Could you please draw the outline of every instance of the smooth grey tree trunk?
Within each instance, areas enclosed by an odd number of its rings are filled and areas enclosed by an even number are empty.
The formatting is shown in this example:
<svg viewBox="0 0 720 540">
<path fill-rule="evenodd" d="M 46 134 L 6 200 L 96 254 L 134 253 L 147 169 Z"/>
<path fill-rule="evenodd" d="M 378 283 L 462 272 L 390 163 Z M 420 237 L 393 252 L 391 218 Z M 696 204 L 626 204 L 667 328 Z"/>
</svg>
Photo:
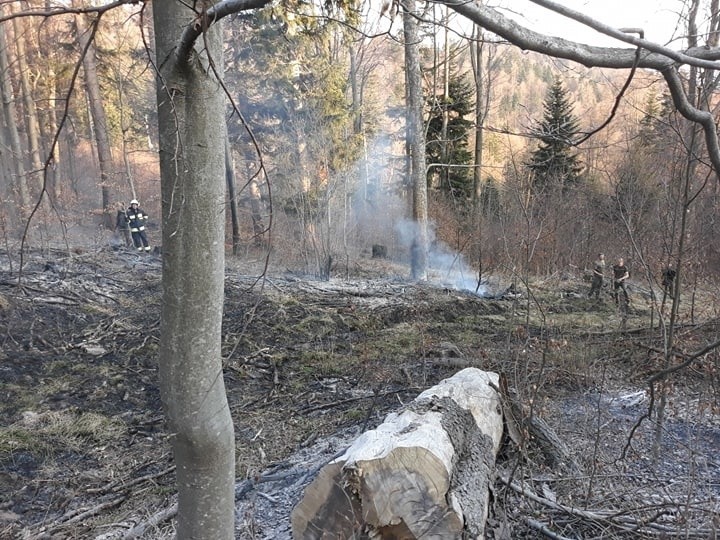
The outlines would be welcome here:
<svg viewBox="0 0 720 540">
<path fill-rule="evenodd" d="M 2 104 L 3 121 L 13 163 L 12 172 L 14 176 L 11 183 L 12 187 L 11 191 L 18 197 L 21 209 L 20 218 L 27 217 L 31 204 L 30 196 L 25 175 L 25 171 L 21 145 L 15 116 L 14 95 L 9 72 L 9 63 L 7 53 L 7 42 L 4 28 L 0 24 L 0 97 Z"/>
<path fill-rule="evenodd" d="M 185 58 L 177 55 L 182 30 L 194 20 L 195 14 L 189 7 L 175 0 L 158 0 L 153 3 L 157 61 L 161 69 L 157 87 L 162 201 L 163 283 L 159 369 L 161 395 L 172 439 L 177 472 L 178 502 L 177 534 L 179 539 L 231 540 L 234 536 L 234 479 L 235 463 L 233 426 L 224 385 L 221 354 L 221 331 L 224 289 L 225 149 L 226 129 L 223 92 L 213 70 L 222 71 L 222 24 L 214 23 Z M 212 59 L 214 68 L 208 67 L 208 54 Z"/>
<path fill-rule="evenodd" d="M 413 243 L 411 249 L 411 272 L 414 279 L 423 280 L 427 279 L 428 252 L 428 205 L 427 184 L 425 170 L 425 141 L 423 119 L 423 96 L 420 60 L 420 40 L 417 20 L 413 14 L 416 9 L 415 0 L 405 0 L 402 4 L 405 47 L 405 64 L 407 87 L 407 126 L 408 148 L 410 155 L 410 173 L 413 190 L 413 218 L 415 227 Z"/>
</svg>

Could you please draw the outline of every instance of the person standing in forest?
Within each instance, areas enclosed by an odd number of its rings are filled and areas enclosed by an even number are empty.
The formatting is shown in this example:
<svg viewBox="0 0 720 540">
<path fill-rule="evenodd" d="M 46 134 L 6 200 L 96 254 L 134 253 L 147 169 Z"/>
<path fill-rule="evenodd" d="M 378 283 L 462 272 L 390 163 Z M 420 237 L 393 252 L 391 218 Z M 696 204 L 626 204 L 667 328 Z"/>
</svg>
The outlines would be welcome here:
<svg viewBox="0 0 720 540">
<path fill-rule="evenodd" d="M 115 231 L 120 233 L 125 243 L 125 248 L 132 246 L 133 242 L 131 237 L 127 214 L 122 203 L 118 203 L 116 219 Z"/>
<path fill-rule="evenodd" d="M 613 294 L 616 305 L 618 304 L 619 298 L 619 290 L 622 290 L 625 300 L 625 304 L 629 304 L 629 295 L 626 286 L 626 282 L 629 277 L 629 271 L 624 262 L 624 258 L 619 258 L 613 268 Z"/>
<path fill-rule="evenodd" d="M 674 283 L 676 275 L 676 270 L 670 265 L 663 271 L 662 280 L 662 285 L 664 290 L 664 294 L 671 297 L 674 295 Z"/>
<path fill-rule="evenodd" d="M 145 222 L 149 216 L 141 209 L 139 207 L 139 203 L 136 199 L 130 200 L 130 206 L 126 213 L 134 245 L 139 252 L 143 251 L 148 252 L 151 250 L 145 231 Z"/>
<path fill-rule="evenodd" d="M 591 287 L 587 297 L 591 298 L 594 294 L 599 300 L 601 289 L 603 285 L 604 275 L 606 265 L 604 253 L 600 253 L 597 260 L 594 263 Z"/>
</svg>

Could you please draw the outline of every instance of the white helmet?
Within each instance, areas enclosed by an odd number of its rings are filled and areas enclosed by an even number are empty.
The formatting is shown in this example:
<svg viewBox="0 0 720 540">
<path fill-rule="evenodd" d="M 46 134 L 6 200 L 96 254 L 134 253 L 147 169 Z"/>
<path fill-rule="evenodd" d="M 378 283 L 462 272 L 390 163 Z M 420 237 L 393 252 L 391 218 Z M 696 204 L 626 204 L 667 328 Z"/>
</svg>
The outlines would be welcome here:
<svg viewBox="0 0 720 540">
<path fill-rule="evenodd" d="M 136 205 L 140 203 L 135 199 L 134 199 L 130 201 L 130 205 L 136 204 Z"/>
</svg>

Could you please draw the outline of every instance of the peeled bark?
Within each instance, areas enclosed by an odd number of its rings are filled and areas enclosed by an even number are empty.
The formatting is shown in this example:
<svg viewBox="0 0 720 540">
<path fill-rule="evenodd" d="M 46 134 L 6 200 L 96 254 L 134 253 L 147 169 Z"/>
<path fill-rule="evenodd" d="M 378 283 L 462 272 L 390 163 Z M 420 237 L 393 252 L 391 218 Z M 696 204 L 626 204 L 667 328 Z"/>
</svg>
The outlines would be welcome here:
<svg viewBox="0 0 720 540">
<path fill-rule="evenodd" d="M 463 537 L 483 538 L 488 509 L 488 491 L 503 430 L 503 420 L 498 389 L 499 375 L 468 367 L 423 393 L 401 413 L 389 415 L 377 429 L 365 433 L 339 458 L 323 468 L 292 513 L 293 537 L 298 539 L 371 537 L 444 540 Z"/>
</svg>

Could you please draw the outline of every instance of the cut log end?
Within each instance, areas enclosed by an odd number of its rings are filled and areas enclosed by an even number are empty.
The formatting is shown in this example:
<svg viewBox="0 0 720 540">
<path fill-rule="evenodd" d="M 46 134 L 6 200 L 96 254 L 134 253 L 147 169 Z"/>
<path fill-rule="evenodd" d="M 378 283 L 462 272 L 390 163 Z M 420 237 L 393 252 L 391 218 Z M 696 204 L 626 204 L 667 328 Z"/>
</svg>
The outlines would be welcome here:
<svg viewBox="0 0 720 540">
<path fill-rule="evenodd" d="M 423 393 L 402 413 L 389 415 L 378 428 L 361 435 L 342 457 L 326 466 L 307 490 L 292 514 L 293 536 L 298 539 L 339 538 L 362 538 L 445 539 L 459 538 L 469 525 L 473 536 L 482 536 L 487 508 L 489 480 L 502 433 L 502 417 L 497 393 L 498 375 L 469 368 Z M 479 474 L 485 478 L 467 490 L 467 482 Z"/>
</svg>

